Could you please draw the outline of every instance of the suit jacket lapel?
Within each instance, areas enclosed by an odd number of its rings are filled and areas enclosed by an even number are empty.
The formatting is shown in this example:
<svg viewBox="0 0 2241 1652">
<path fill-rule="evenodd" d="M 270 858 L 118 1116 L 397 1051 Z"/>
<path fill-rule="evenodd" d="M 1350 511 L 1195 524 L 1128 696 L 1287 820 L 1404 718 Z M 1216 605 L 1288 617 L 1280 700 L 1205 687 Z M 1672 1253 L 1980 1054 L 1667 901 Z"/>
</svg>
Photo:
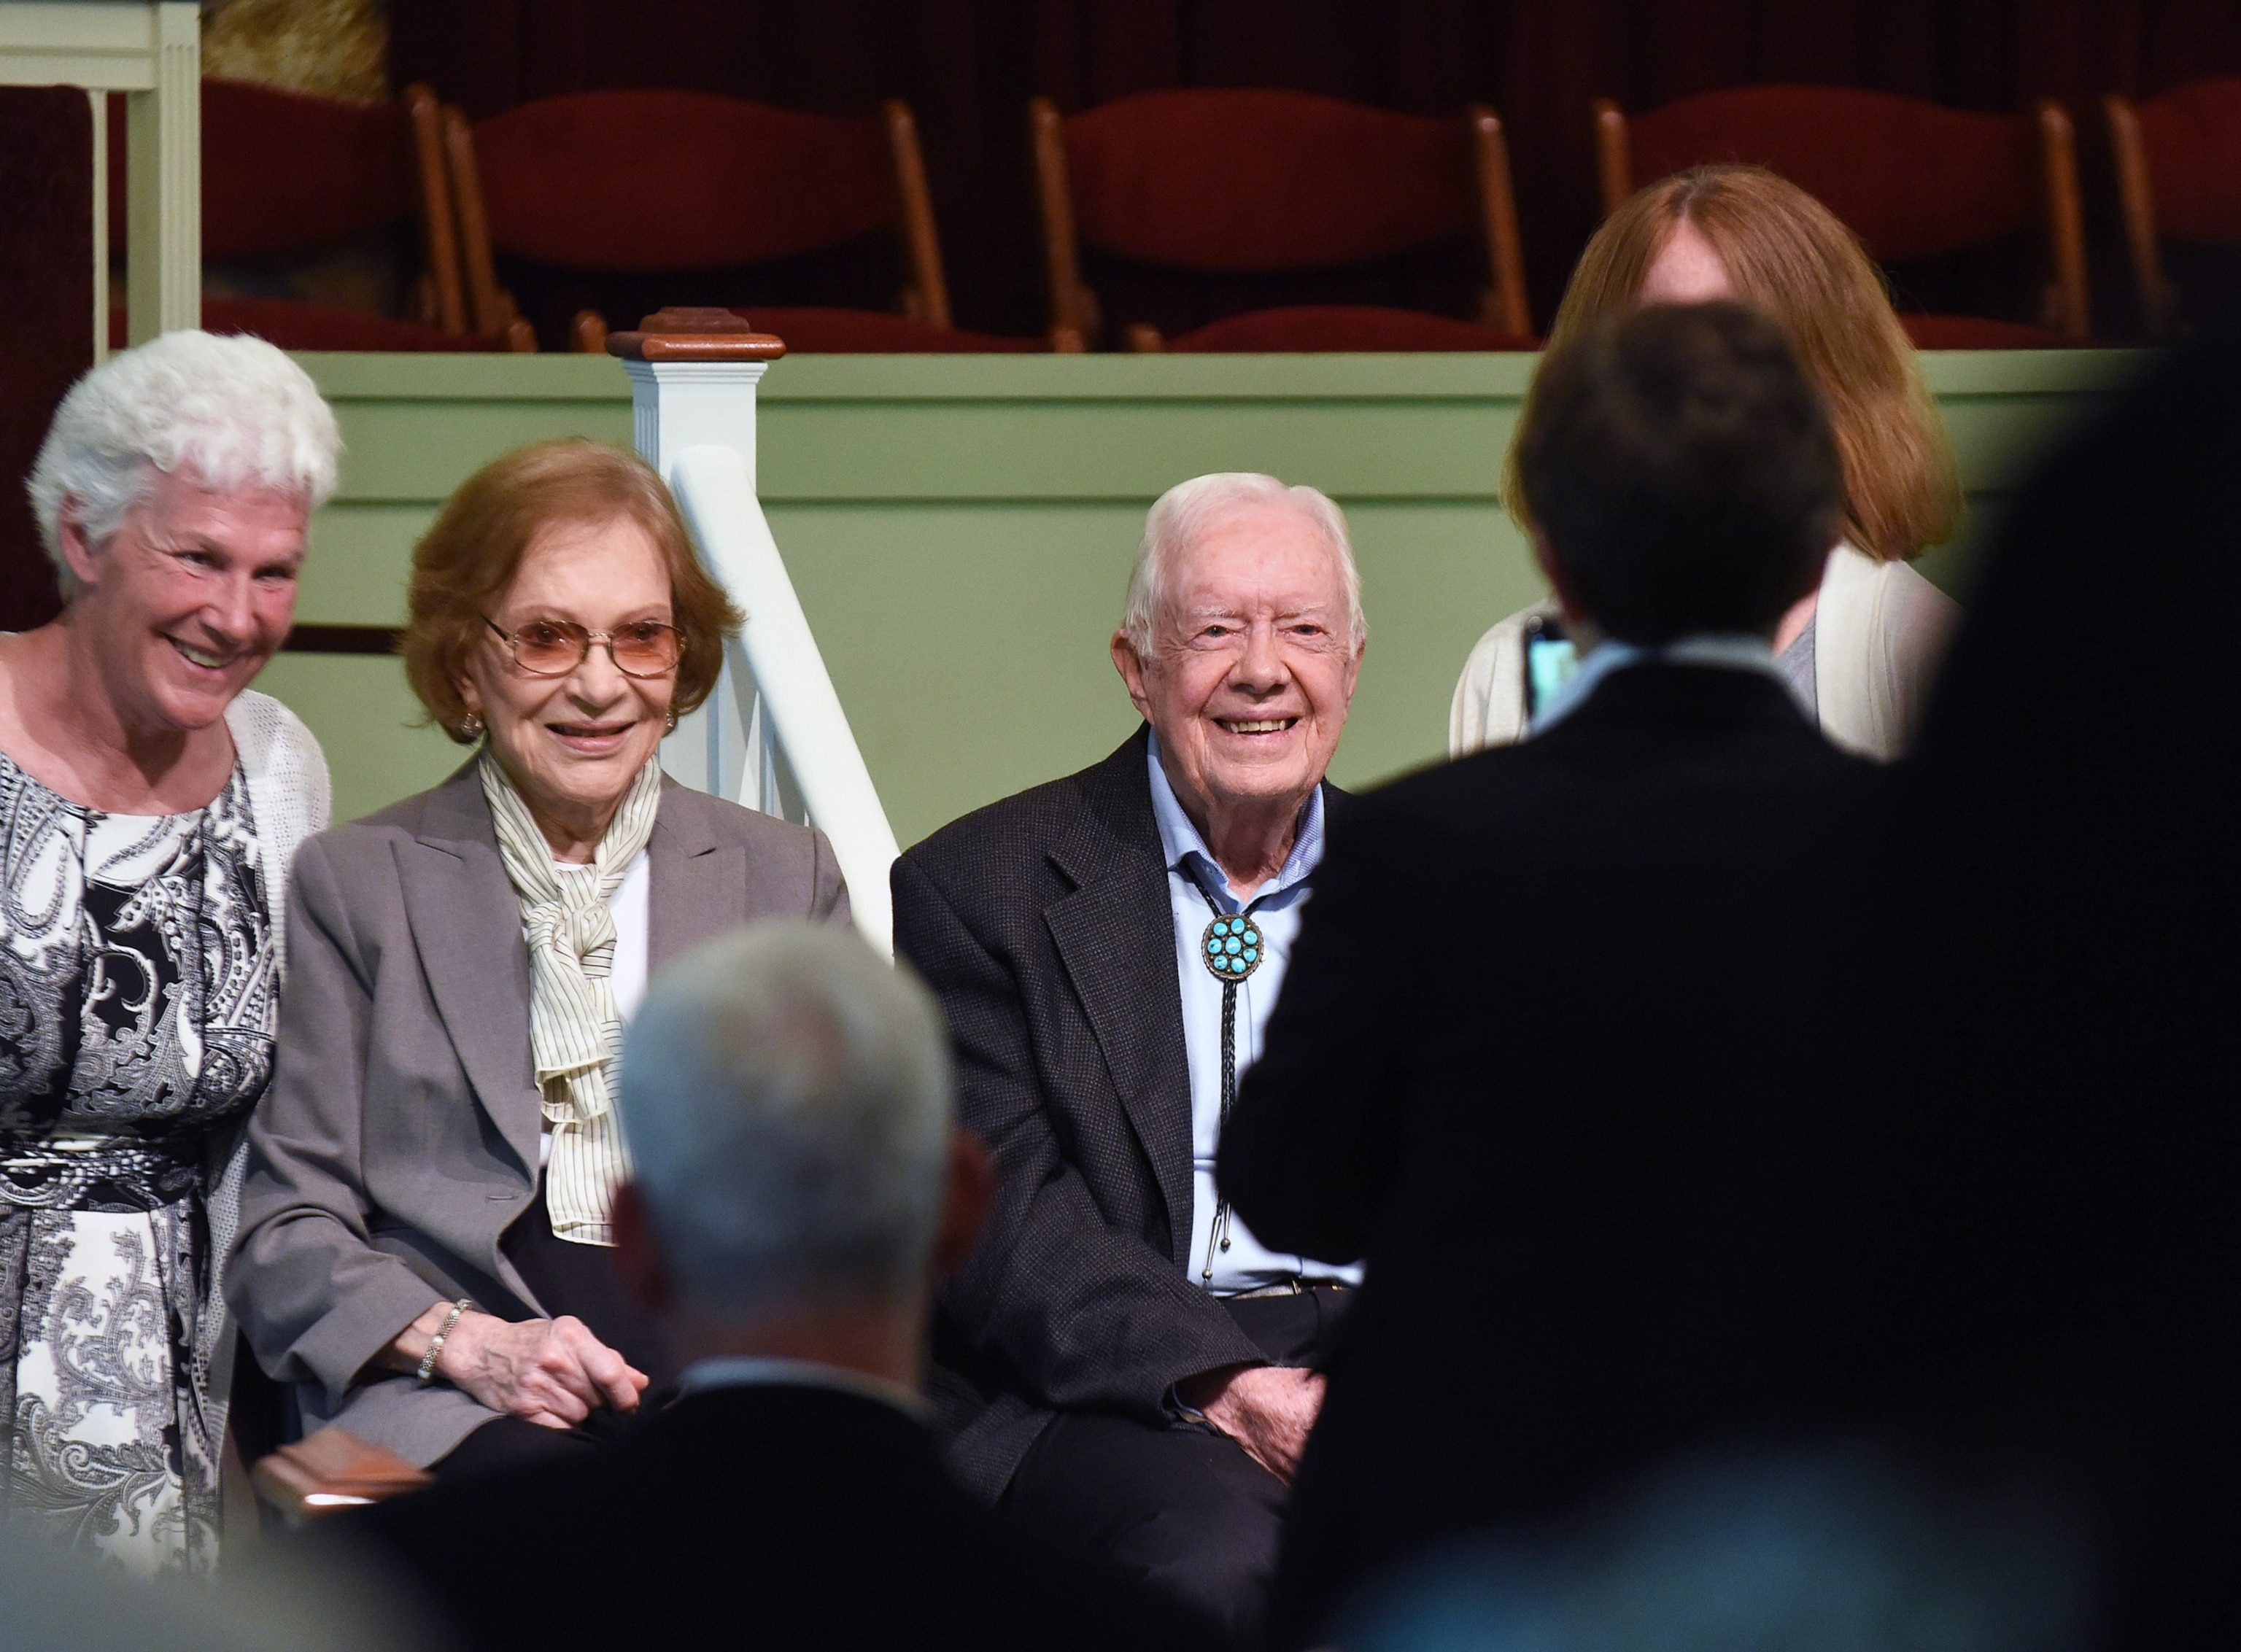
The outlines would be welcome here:
<svg viewBox="0 0 2241 1652">
<path fill-rule="evenodd" d="M 1190 1241 L 1193 1196 L 1191 1101 L 1172 915 L 1156 825 L 1151 813 L 1144 738 L 1140 735 L 1083 778 L 1088 806 L 1052 846 L 1049 858 L 1077 887 L 1044 910 L 1046 924 L 1087 1015 L 1125 1114 L 1145 1153 L 1167 1207 L 1172 1254 L 1181 1266 Z"/>
<path fill-rule="evenodd" d="M 665 776 L 655 829 L 648 846 L 650 870 L 648 961 L 650 976 L 679 955 L 746 920 L 745 845 L 720 843 L 706 827 L 683 787 Z"/>
<path fill-rule="evenodd" d="M 537 1173 L 542 1114 L 529 1038 L 530 972 L 518 901 L 506 874 L 473 761 L 431 793 L 417 840 L 398 848 L 403 897 L 425 977 L 478 1100 L 533 1181 Z"/>
</svg>

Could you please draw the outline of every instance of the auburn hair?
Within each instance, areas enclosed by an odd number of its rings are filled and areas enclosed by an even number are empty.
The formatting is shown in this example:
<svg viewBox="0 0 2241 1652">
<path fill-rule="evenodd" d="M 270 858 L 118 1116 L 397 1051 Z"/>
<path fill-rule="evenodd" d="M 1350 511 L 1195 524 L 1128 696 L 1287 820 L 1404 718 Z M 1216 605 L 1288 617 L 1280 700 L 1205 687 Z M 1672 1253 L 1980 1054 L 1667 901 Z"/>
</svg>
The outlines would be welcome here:
<svg viewBox="0 0 2241 1652">
<path fill-rule="evenodd" d="M 680 716 L 703 703 L 719 679 L 725 636 L 742 624 L 742 616 L 699 561 L 670 492 L 654 468 L 635 454 L 581 438 L 525 445 L 485 465 L 455 490 L 412 552 L 408 592 L 408 621 L 401 646 L 407 679 L 431 720 L 461 745 L 471 744 L 479 735 L 458 686 L 470 652 L 486 635 L 485 613 L 513 580 L 525 553 L 540 537 L 557 528 L 589 527 L 622 520 L 638 526 L 655 545 L 669 574 L 672 619 L 683 643 L 671 706 Z"/>
<path fill-rule="evenodd" d="M 1631 309 L 1656 259 L 1680 224 L 1692 225 L 1719 255 L 1738 298 L 1773 318 L 1784 329 L 1799 364 L 1826 403 L 1844 476 L 1846 535 L 1860 551 L 1879 560 L 1909 559 L 1951 536 L 1962 510 L 1962 493 L 1951 445 L 1881 274 L 1855 235 L 1811 195 L 1761 166 L 1722 164 L 1696 166 L 1642 188 L 1618 207 L 1588 244 L 1568 285 L 1548 342 L 1551 353 L 1604 317 Z M 1502 478 L 1505 500 L 1520 525 L 1532 529 L 1512 441 Z M 1518 428 L 1529 424 L 1537 381 Z"/>
</svg>

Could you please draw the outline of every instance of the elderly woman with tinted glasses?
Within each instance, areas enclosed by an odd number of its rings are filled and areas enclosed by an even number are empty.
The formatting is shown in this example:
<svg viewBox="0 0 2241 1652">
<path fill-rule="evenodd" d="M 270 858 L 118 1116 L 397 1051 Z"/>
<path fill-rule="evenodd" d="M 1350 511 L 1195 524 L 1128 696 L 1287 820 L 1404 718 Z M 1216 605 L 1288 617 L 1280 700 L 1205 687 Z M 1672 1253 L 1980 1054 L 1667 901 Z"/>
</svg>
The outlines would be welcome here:
<svg viewBox="0 0 2241 1652">
<path fill-rule="evenodd" d="M 134 1572 L 208 1569 L 218 1547 L 218 1465 L 234 1339 L 213 1286 L 234 1223 L 244 1124 L 272 1074 L 283 893 L 297 842 L 327 822 L 329 779 L 316 741 L 279 703 L 246 688 L 290 631 L 309 515 L 334 489 L 338 441 L 334 418 L 302 369 L 264 341 L 180 331 L 117 356 L 77 384 L 57 411 L 29 482 L 30 498 L 65 601 L 52 624 L 0 639 L 0 1513 Z"/>
<path fill-rule="evenodd" d="M 331 1422 L 445 1475 L 586 1446 L 662 1392 L 674 1373 L 659 1341 L 620 1290 L 610 1254 L 610 1202 L 629 1170 L 612 1101 L 612 1053 L 652 969 L 726 928 L 764 916 L 846 922 L 847 895 L 822 836 L 667 781 L 658 763 L 660 737 L 713 688 L 734 611 L 695 558 L 666 487 L 639 458 L 572 439 L 535 445 L 496 460 L 460 486 L 414 552 L 405 653 L 407 674 L 432 719 L 476 754 L 444 785 L 305 844 L 290 905 L 291 987 L 274 1087 L 251 1127 L 251 1162 L 227 1294 L 263 1366 L 294 1388 L 306 1429 Z"/>
</svg>

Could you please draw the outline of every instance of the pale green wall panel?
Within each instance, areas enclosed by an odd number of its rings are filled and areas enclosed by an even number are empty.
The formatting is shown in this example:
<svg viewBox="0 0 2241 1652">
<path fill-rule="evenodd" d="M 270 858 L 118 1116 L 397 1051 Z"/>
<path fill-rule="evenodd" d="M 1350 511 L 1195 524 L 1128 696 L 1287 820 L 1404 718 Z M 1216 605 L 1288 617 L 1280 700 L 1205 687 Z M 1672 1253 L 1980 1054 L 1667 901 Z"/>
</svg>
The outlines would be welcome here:
<svg viewBox="0 0 2241 1652">
<path fill-rule="evenodd" d="M 1490 501 L 1479 505 L 1371 503 L 1349 509 L 1372 635 L 1346 737 L 1332 771 L 1340 785 L 1361 787 L 1445 756 L 1448 706 L 1465 657 L 1489 624 L 1542 596 L 1546 589 L 1521 534 Z"/>
<path fill-rule="evenodd" d="M 907 845 L 970 807 L 1086 765 L 1116 745 L 1137 721 L 1105 652 L 1119 609 L 1141 510 L 1132 505 L 787 505 L 770 509 L 773 528 L 899 841 Z"/>
<path fill-rule="evenodd" d="M 1174 481 L 1212 469 L 1259 470 L 1309 480 L 1332 493 L 1430 498 L 1491 495 L 1514 413 L 1483 403 L 1418 404 L 1334 400 L 1289 405 L 1277 401 L 914 405 L 875 410 L 827 403 L 806 405 L 773 399 L 766 405 L 759 465 L 768 498 L 1018 499 L 1154 498 Z"/>
<path fill-rule="evenodd" d="M 458 404 L 398 401 L 354 405 L 345 429 L 349 497 L 363 500 L 439 501 L 486 459 L 531 442 L 577 435 L 627 445 L 632 438 L 626 387 L 620 405 L 515 401 Z"/>
<path fill-rule="evenodd" d="M 300 578 L 297 619 L 309 624 L 402 625 L 405 617 L 405 575 L 410 551 L 440 507 L 436 500 L 398 503 L 345 497 L 331 503 L 314 518 L 310 548 Z"/>
<path fill-rule="evenodd" d="M 907 844 L 977 805 L 1084 766 L 1103 755 L 1135 726 L 1135 716 L 1107 654 L 1144 510 L 1135 503 L 1110 505 L 773 505 L 769 517 L 899 840 Z M 1542 588 L 1517 533 L 1491 505 L 1369 503 L 1349 511 L 1374 635 L 1335 779 L 1361 786 L 1442 754 L 1448 699 L 1462 659 L 1490 619 L 1534 599 Z"/>
<path fill-rule="evenodd" d="M 1146 505 L 1173 481 L 1209 470 L 1255 469 L 1325 488 L 1347 507 L 1357 539 L 1373 640 L 1335 775 L 1361 786 L 1440 756 L 1455 674 L 1482 629 L 1539 594 L 1542 584 L 1495 499 L 1496 476 L 1535 358 L 1461 355 L 1373 357 L 799 358 L 777 363 L 762 385 L 759 482 L 775 532 L 900 839 L 906 844 L 966 809 L 1093 761 L 1127 732 L 1134 718 L 1105 652 Z M 575 433 L 625 444 L 632 435 L 627 381 L 619 363 L 585 356 L 302 357 L 337 406 L 346 443 L 341 494 L 317 520 L 299 617 L 318 624 L 398 625 L 410 546 L 449 490 L 482 463 L 523 442 Z M 1930 577 L 1964 589 L 1969 559 L 2032 458 L 2054 434 L 2123 382 L 2138 359 L 2115 351 L 1948 353 L 1923 358 L 1956 445 L 1972 508 L 1963 539 L 1923 560 Z M 259 684 L 297 706 L 321 737 L 336 774 L 338 818 L 350 818 L 439 779 L 459 759 L 443 736 L 405 727 L 415 710 L 393 660 L 297 655 L 277 659 Z"/>
<path fill-rule="evenodd" d="M 466 752 L 438 731 L 411 726 L 421 709 L 406 685 L 400 662 L 384 657 L 284 653 L 275 658 L 260 675 L 255 686 L 284 702 L 304 719 L 322 745 L 332 779 L 334 819 L 338 822 L 356 819 L 440 781 L 463 761 Z"/>
</svg>

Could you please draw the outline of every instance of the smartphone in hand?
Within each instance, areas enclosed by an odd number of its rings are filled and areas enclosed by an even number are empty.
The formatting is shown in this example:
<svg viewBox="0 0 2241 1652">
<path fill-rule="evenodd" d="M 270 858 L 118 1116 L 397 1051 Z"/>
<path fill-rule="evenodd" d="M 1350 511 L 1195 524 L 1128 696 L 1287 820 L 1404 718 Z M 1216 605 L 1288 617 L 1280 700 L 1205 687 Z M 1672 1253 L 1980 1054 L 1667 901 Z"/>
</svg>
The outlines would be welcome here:
<svg viewBox="0 0 2241 1652">
<path fill-rule="evenodd" d="M 1576 646 L 1566 635 L 1561 617 L 1535 615 L 1526 619 L 1523 634 L 1524 704 L 1529 722 L 1576 672 L 1579 664 Z"/>
</svg>

